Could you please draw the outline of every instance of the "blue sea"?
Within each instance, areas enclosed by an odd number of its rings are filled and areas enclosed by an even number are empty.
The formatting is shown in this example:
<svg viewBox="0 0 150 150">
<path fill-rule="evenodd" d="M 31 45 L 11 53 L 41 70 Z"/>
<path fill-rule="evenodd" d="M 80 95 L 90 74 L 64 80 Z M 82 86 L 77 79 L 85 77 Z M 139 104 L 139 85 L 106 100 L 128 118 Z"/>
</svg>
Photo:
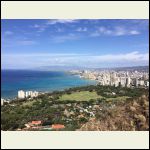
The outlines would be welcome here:
<svg viewBox="0 0 150 150">
<path fill-rule="evenodd" d="M 31 90 L 41 91 L 45 92 L 59 90 L 63 90 L 67 88 L 81 86 L 87 85 L 91 85 L 96 84 L 96 81 L 84 79 L 76 75 L 72 75 L 66 72 L 50 71 L 40 71 L 22 70 L 2 70 L 1 73 L 1 98 L 13 98 L 17 96 L 18 89 L 19 90 L 26 90 L 24 91 Z"/>
</svg>

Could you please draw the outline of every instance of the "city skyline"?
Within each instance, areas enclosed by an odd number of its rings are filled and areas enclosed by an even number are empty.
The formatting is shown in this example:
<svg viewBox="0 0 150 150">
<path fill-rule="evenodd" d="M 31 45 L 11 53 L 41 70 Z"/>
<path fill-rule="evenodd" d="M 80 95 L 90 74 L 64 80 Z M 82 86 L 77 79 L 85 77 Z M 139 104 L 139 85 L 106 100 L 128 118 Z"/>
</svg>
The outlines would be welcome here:
<svg viewBox="0 0 150 150">
<path fill-rule="evenodd" d="M 149 59 L 149 51 L 148 53 L 149 45 L 149 39 L 148 20 L 144 19 L 98 19 L 80 19 L 82 20 L 74 19 L 26 19 L 12 20 L 2 19 L 2 52 L 2 69 L 27 69 L 40 67 L 47 66 L 61 66 L 65 67 L 69 66 L 90 67 L 96 68 L 97 67 L 116 67 L 139 66 L 143 66 L 148 65 Z"/>
</svg>

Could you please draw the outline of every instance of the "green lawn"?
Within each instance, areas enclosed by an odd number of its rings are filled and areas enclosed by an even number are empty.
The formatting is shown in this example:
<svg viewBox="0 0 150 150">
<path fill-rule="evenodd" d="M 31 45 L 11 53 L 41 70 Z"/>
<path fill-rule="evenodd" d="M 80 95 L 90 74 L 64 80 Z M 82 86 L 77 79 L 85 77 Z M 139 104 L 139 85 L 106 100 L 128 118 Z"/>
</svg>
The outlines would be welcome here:
<svg viewBox="0 0 150 150">
<path fill-rule="evenodd" d="M 96 92 L 82 91 L 80 92 L 76 92 L 69 94 L 65 94 L 60 97 L 59 96 L 59 100 L 70 100 L 83 101 L 87 101 L 91 99 L 95 99 L 100 98 L 102 97 L 98 95 L 97 94 Z"/>
</svg>

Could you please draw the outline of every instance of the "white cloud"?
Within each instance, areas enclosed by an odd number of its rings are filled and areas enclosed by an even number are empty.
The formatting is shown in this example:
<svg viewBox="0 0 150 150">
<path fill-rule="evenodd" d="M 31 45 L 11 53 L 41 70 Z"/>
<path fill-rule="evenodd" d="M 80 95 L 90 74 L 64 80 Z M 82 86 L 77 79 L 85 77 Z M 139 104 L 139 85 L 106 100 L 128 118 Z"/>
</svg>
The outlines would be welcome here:
<svg viewBox="0 0 150 150">
<path fill-rule="evenodd" d="M 17 47 L 20 46 L 25 46 L 38 44 L 38 42 L 37 41 L 32 39 L 33 38 L 28 38 L 24 36 L 13 36 L 13 39 L 10 35 L 10 37 L 3 37 L 2 40 L 2 44 L 3 48 L 9 48 L 11 51 L 11 48 L 15 48 L 17 45 Z"/>
<path fill-rule="evenodd" d="M 113 32 L 109 29 L 106 29 L 108 28 L 101 26 L 103 27 L 99 27 L 98 30 L 100 34 L 111 35 L 112 33 Z"/>
<path fill-rule="evenodd" d="M 117 36 L 126 35 L 135 35 L 140 34 L 140 32 L 136 30 L 131 29 L 123 27 L 116 27 L 114 31 L 113 30 L 113 34 Z"/>
<path fill-rule="evenodd" d="M 135 30 L 131 30 L 130 33 L 131 35 L 135 35 L 140 34 L 140 32 Z"/>
<path fill-rule="evenodd" d="M 148 53 L 142 54 L 141 55 L 138 51 L 134 51 L 134 52 L 123 54 L 119 54 L 115 55 L 111 54 L 108 55 L 94 56 L 94 59 L 96 59 L 100 61 L 104 61 L 109 62 L 114 61 L 118 62 L 116 61 L 147 61 L 149 60 Z"/>
<path fill-rule="evenodd" d="M 36 24 L 30 27 L 38 29 L 37 30 L 37 32 L 42 32 L 46 30 L 47 27 L 48 29 L 49 25 L 53 25 L 58 23 L 65 24 L 78 22 L 77 18 L 76 20 L 74 19 L 51 19 L 47 21 L 47 22 L 40 25 L 38 24 Z M 62 32 L 62 29 L 58 28 L 57 32 Z"/>
<path fill-rule="evenodd" d="M 50 19 L 52 20 L 48 20 L 47 24 L 50 25 L 56 24 L 59 23 L 65 24 L 68 23 L 74 23 L 78 21 L 75 19 Z"/>
<path fill-rule="evenodd" d="M 113 30 L 107 29 L 106 27 L 102 26 L 100 27 L 98 27 L 96 31 L 91 33 L 90 36 L 93 37 L 97 37 L 103 35 L 113 35 L 113 33 L 114 35 Z"/>
<path fill-rule="evenodd" d="M 32 27 L 34 28 L 38 31 L 36 32 L 41 32 L 45 31 L 45 30 L 48 26 L 44 24 L 40 25 L 36 24 Z"/>
<path fill-rule="evenodd" d="M 149 59 L 149 54 L 147 53 L 139 53 L 138 51 L 134 51 L 129 53 L 115 54 L 100 55 L 80 54 L 72 54 L 74 53 L 66 54 L 37 54 L 39 53 L 31 54 L 3 54 L 2 57 L 2 65 L 5 66 L 9 66 L 7 65 L 14 67 L 19 66 L 19 67 L 23 66 L 28 67 L 51 66 L 52 65 L 58 66 L 62 65 L 67 66 L 77 66 L 96 67 L 114 67 L 123 65 L 124 66 L 133 66 L 144 65 L 148 65 Z M 19 65 L 18 63 L 19 61 Z"/>
<path fill-rule="evenodd" d="M 41 26 L 37 24 L 36 24 L 31 27 L 35 28 L 39 28 Z"/>
<path fill-rule="evenodd" d="M 80 27 L 75 30 L 79 32 L 83 32 L 87 31 L 87 28 L 86 27 L 82 28 Z"/>
<path fill-rule="evenodd" d="M 110 28 L 102 26 L 101 26 L 99 27 L 98 27 L 96 31 L 90 34 L 91 37 L 96 37 L 104 35 L 107 36 L 117 36 L 132 35 L 136 35 L 140 34 L 140 32 L 136 30 L 131 29 L 127 29 L 127 28 L 121 26 L 117 26 L 113 28 L 110 29 Z"/>
<path fill-rule="evenodd" d="M 5 31 L 4 34 L 7 35 L 12 35 L 14 33 L 11 31 Z"/>
<path fill-rule="evenodd" d="M 92 37 L 96 37 L 104 35 L 105 36 L 116 36 L 133 35 L 137 35 L 141 33 L 141 27 L 137 27 L 139 26 L 137 24 L 129 26 L 127 23 L 127 21 L 123 22 L 121 21 L 119 25 L 120 26 L 115 25 L 109 26 L 98 26 L 97 24 L 95 28 L 93 26 L 92 30 L 94 29 L 96 30 L 94 31 L 89 30 L 89 36 Z M 63 32 L 64 30 L 65 29 L 69 31 L 70 29 L 70 32 L 76 31 L 79 32 L 83 32 L 87 31 L 87 27 L 79 27 L 74 24 L 75 23 L 79 21 L 80 20 L 74 19 L 49 19 L 51 20 L 46 20 L 46 22 L 42 24 L 36 24 L 31 27 L 33 27 L 38 30 L 36 31 L 39 32 L 43 32 L 52 25 L 63 24 L 71 24 L 71 25 L 74 29 L 71 31 L 71 27 L 69 30 L 68 28 L 66 29 L 64 25 L 63 29 L 61 28 L 60 27 L 55 30 L 55 32 Z M 93 19 L 91 22 L 95 23 L 94 22 Z"/>
<path fill-rule="evenodd" d="M 37 30 L 37 32 L 42 32 L 46 30 L 47 27 L 48 29 L 48 25 L 46 24 L 39 24 L 41 25 L 37 24 L 35 24 L 29 27 L 33 28 Z"/>
<path fill-rule="evenodd" d="M 16 42 L 20 45 L 32 45 L 36 44 L 36 42 L 31 40 L 21 40 Z"/>
<path fill-rule="evenodd" d="M 113 31 L 113 35 L 117 36 L 126 35 L 127 35 L 127 30 L 125 28 L 121 27 L 115 27 L 115 30 Z"/>
<path fill-rule="evenodd" d="M 57 43 L 61 43 L 66 41 L 75 40 L 79 39 L 80 37 L 78 35 L 70 33 L 71 34 L 57 36 L 52 37 L 51 41 L 52 39 L 52 42 Z"/>
</svg>

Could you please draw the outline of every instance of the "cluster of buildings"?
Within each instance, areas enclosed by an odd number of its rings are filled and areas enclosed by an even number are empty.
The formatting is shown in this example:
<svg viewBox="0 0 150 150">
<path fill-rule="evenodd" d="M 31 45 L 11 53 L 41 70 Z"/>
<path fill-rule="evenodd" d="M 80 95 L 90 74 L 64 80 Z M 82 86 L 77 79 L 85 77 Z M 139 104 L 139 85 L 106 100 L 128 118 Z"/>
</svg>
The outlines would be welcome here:
<svg viewBox="0 0 150 150">
<path fill-rule="evenodd" d="M 39 94 L 39 92 L 35 91 L 27 91 L 19 90 L 18 93 L 18 98 L 20 99 L 27 98 L 31 97 L 29 98 L 37 97 Z"/>
<path fill-rule="evenodd" d="M 32 121 L 25 124 L 25 128 L 22 130 L 31 130 L 35 129 L 40 130 L 46 129 L 47 130 L 58 130 L 63 129 L 66 127 L 62 124 L 55 124 L 43 126 L 42 123 L 43 125 L 43 121 L 39 120 L 35 120 L 37 121 Z"/>
<path fill-rule="evenodd" d="M 72 73 L 77 74 L 79 74 L 81 78 L 84 78 L 99 81 L 97 82 L 101 85 L 109 85 L 113 86 L 132 87 L 132 86 L 137 87 L 141 86 L 144 87 L 149 87 L 149 74 L 148 72 L 130 71 L 117 71 L 109 70 L 97 71 L 93 71 L 85 70 L 81 71 L 75 70 L 77 71 L 72 71 Z"/>
</svg>

